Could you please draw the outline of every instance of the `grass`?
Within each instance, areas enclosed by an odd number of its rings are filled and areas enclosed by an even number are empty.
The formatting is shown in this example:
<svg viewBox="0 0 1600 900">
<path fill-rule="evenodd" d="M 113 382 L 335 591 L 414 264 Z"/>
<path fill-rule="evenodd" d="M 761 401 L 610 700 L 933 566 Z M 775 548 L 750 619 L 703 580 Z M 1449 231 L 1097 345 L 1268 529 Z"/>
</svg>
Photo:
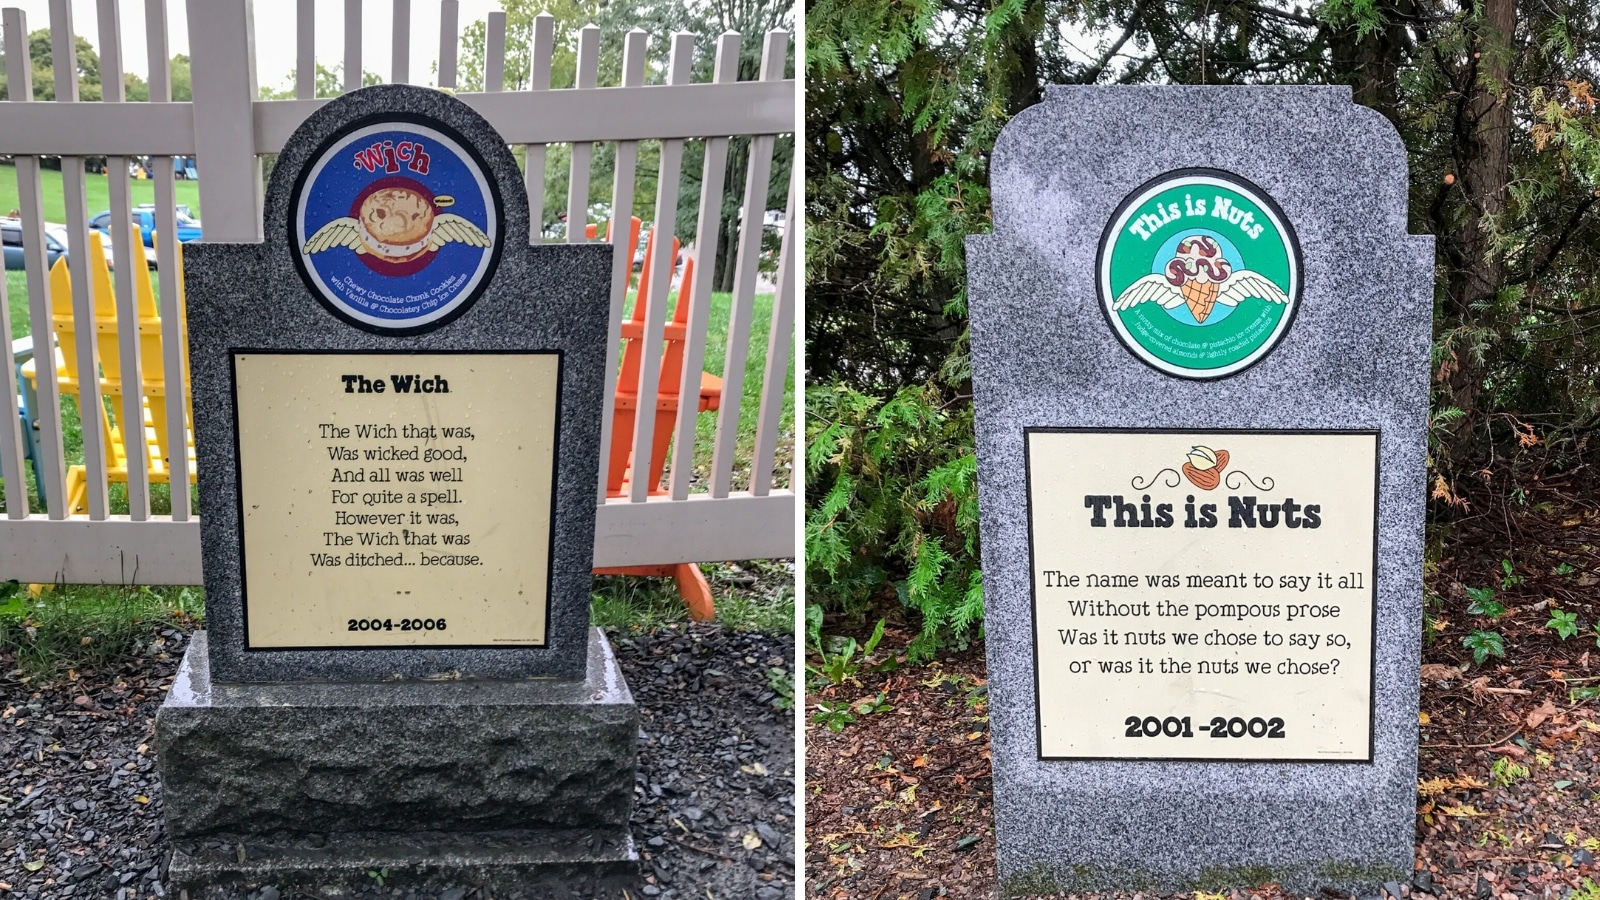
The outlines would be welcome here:
<svg viewBox="0 0 1600 900">
<path fill-rule="evenodd" d="M 204 620 L 203 592 L 193 587 L 168 588 L 64 587 L 31 598 L 26 588 L 14 582 L 0 583 L 0 653 L 13 656 L 17 667 L 30 677 L 48 677 L 72 669 L 102 666 L 159 651 L 163 642 L 158 633 L 162 627 L 192 628 Z"/>
<path fill-rule="evenodd" d="M 9 339 L 13 340 L 29 335 L 28 295 L 25 272 L 16 270 L 5 270 L 5 287 L 11 327 L 11 334 Z"/>
<path fill-rule="evenodd" d="M 769 634 L 793 634 L 795 627 L 795 599 L 793 571 L 787 564 L 753 560 L 742 565 L 747 573 L 754 569 L 758 583 L 747 590 L 732 581 L 738 574 L 730 564 L 702 565 L 712 589 L 717 622 L 729 628 L 758 631 Z M 602 628 L 641 631 L 654 630 L 668 624 L 689 622 L 689 617 L 672 579 L 663 579 L 610 576 L 595 578 L 591 607 L 591 623 Z"/>
<path fill-rule="evenodd" d="M 46 222 L 66 224 L 66 204 L 62 182 L 62 174 L 59 170 L 41 169 L 43 211 Z M 86 213 L 90 218 L 110 208 L 109 191 L 109 177 L 104 174 L 87 174 L 85 180 Z M 3 163 L 0 167 L 0 214 L 4 214 L 21 206 L 15 166 Z M 201 218 L 199 186 L 198 181 L 175 181 L 175 193 L 177 204 L 189 206 L 194 218 Z M 155 181 L 151 180 L 130 180 L 130 193 L 133 205 L 154 204 Z"/>
</svg>

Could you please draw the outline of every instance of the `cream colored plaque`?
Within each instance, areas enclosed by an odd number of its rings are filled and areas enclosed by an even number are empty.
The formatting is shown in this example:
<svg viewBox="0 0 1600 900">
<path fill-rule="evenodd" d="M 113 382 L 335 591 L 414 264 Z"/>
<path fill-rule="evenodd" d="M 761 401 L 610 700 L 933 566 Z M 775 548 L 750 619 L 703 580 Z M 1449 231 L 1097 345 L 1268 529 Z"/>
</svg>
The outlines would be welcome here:
<svg viewBox="0 0 1600 900">
<path fill-rule="evenodd" d="M 1371 433 L 1082 431 L 1029 429 L 1027 446 L 1041 758 L 1091 758 L 1364 761 L 1371 758 L 1377 434 Z"/>
<path fill-rule="evenodd" d="M 545 641 L 560 359 L 556 354 L 325 354 L 234 352 L 247 644 L 250 649 L 334 647 L 539 646 Z"/>
</svg>

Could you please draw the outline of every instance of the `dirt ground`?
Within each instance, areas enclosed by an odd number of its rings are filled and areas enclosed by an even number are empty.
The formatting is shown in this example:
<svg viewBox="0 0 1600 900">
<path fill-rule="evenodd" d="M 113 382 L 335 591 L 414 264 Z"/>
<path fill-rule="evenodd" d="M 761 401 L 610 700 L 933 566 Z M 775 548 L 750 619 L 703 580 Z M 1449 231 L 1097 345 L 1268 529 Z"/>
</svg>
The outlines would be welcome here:
<svg viewBox="0 0 1600 900">
<path fill-rule="evenodd" d="M 1505 900 L 1600 896 L 1600 653 L 1595 625 L 1600 606 L 1600 518 L 1592 507 L 1574 501 L 1465 516 L 1433 533 L 1442 540 L 1428 568 L 1421 698 L 1416 870 L 1410 883 L 1388 885 L 1386 892 L 1403 896 Z M 981 644 L 926 666 L 908 666 L 809 694 L 806 701 L 806 894 L 830 900 L 931 900 L 936 897 L 992 899 L 995 891 L 994 838 L 984 659 Z M 875 709 L 837 732 L 813 721 L 820 704 L 869 699 Z M 1217 893 L 1183 893 L 1171 897 L 1282 900 L 1290 895 L 1270 885 L 1211 885 Z M 1473 631 L 1495 631 L 1504 637 L 1505 655 L 1477 665 L 1462 640 Z M 1574 613 L 1580 632 L 1565 639 L 1548 625 L 1555 611 Z M 891 629 L 873 663 L 910 636 Z M 1479 604 L 1480 615 L 1467 610 L 1489 590 L 1505 611 Z M 1155 900 L 1159 895 L 1129 893 L 1074 897 Z"/>
</svg>

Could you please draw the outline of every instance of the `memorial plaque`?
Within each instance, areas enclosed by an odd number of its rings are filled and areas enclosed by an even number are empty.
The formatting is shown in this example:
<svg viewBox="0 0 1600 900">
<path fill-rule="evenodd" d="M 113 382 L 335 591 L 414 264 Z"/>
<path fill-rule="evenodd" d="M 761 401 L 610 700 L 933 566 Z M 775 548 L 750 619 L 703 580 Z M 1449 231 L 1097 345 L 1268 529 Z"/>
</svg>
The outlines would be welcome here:
<svg viewBox="0 0 1600 900">
<path fill-rule="evenodd" d="M 1408 234 L 1406 152 L 1391 124 L 1337 87 L 1056 87 L 1005 126 L 990 160 L 994 231 L 967 242 L 998 864 L 1005 895 L 1101 890 L 1191 890 L 1224 882 L 1243 889 L 1271 880 L 1302 897 L 1326 889 L 1366 896 L 1410 873 L 1413 855 L 1425 466 L 1433 252 L 1431 238 Z"/>
<path fill-rule="evenodd" d="M 240 503 L 247 647 L 253 648 L 474 646 L 543 645 L 546 637 L 557 403 L 560 390 L 560 354 L 312 354 L 234 351 L 233 366 L 238 403 Z"/>
<path fill-rule="evenodd" d="M 616 896 L 638 884 L 638 853 L 630 833 L 640 716 L 605 636 L 588 625 L 613 246 L 530 244 L 529 209 L 518 165 L 502 138 L 466 104 L 435 90 L 388 84 L 350 92 L 317 108 L 283 147 L 265 195 L 261 243 L 185 245 L 184 257 L 207 622 L 194 637 L 155 724 L 167 836 L 174 848 L 166 882 L 197 900 L 241 897 L 264 888 L 322 896 L 370 889 L 373 871 L 421 896 L 463 889 L 499 896 Z"/>
<path fill-rule="evenodd" d="M 1370 759 L 1378 437 L 1377 433 L 1070 430 L 1039 428 L 1025 432 L 1039 687 L 1039 755 L 1043 760 L 1076 758 L 1366 761 Z"/>
</svg>

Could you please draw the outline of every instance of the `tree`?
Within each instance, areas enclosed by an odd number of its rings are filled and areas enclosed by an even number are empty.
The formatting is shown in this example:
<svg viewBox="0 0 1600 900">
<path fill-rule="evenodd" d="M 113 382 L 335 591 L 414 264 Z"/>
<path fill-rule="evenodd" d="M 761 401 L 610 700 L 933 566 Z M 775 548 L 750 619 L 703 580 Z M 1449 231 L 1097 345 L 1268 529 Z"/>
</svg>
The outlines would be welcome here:
<svg viewBox="0 0 1600 900">
<path fill-rule="evenodd" d="M 531 49 L 534 21 L 544 11 L 555 18 L 550 84 L 558 88 L 575 84 L 579 31 L 591 21 L 600 28 L 601 40 L 596 83 L 603 85 L 620 83 L 626 32 L 638 27 L 650 35 L 645 80 L 647 84 L 664 83 L 670 34 L 688 30 L 696 35 L 691 81 L 711 80 L 715 39 L 726 30 L 741 31 L 740 79 L 752 79 L 758 76 L 763 34 L 774 27 L 792 30 L 793 10 L 784 0 L 722 0 L 705 4 L 660 0 L 612 0 L 608 2 L 501 0 L 506 16 L 505 90 L 525 90 L 531 83 Z M 716 290 L 730 290 L 748 160 L 748 137 L 731 140 L 723 196 L 723 224 L 714 256 L 713 285 Z M 685 141 L 676 217 L 678 234 L 686 244 L 693 240 L 699 205 L 704 147 L 702 140 Z M 564 219 L 570 175 L 570 148 L 555 144 L 547 149 L 543 228 L 557 227 Z M 483 90 L 487 25 L 481 19 L 463 29 L 458 82 L 462 90 Z M 633 214 L 646 221 L 653 220 L 660 158 L 659 141 L 640 142 Z M 606 214 L 589 216 L 594 223 L 609 217 L 615 166 L 615 144 L 597 144 L 591 163 L 589 210 Z M 786 136 L 777 141 L 764 209 L 784 209 L 793 154 L 793 139 Z M 785 65 L 790 78 L 795 69 L 792 42 Z"/>
<path fill-rule="evenodd" d="M 808 405 L 822 411 L 808 422 L 807 550 L 836 541 L 840 552 L 812 567 L 814 600 L 833 612 L 860 612 L 867 602 L 913 606 L 927 627 L 942 628 L 939 598 L 975 584 L 976 547 L 939 539 L 945 508 L 967 501 L 946 473 L 971 462 L 971 436 L 945 424 L 971 422 L 964 258 L 965 235 L 989 230 L 988 157 L 1001 128 L 1052 84 L 1339 84 L 1395 124 L 1410 157 L 1410 231 L 1435 235 L 1437 251 L 1430 477 L 1435 516 L 1446 517 L 1493 491 L 1496 505 L 1536 483 L 1583 484 L 1600 420 L 1600 287 L 1592 276 L 1600 244 L 1600 121 L 1595 90 L 1600 7 L 1568 0 L 1170 0 L 809 0 L 807 11 L 805 163 Z M 902 438 L 907 422 L 928 424 L 965 452 L 952 457 L 923 437 Z M 871 541 L 871 531 L 913 515 L 888 548 Z M 862 572 L 896 588 L 864 600 Z"/>
<path fill-rule="evenodd" d="M 327 99 L 339 96 L 344 92 L 343 66 L 340 62 L 330 67 L 318 62 L 315 66 L 314 87 L 314 96 L 319 99 Z M 262 85 L 258 90 L 259 98 L 263 100 L 291 100 L 296 98 L 296 72 L 292 71 L 283 76 L 283 87 L 275 89 Z M 363 87 L 382 83 L 382 78 L 376 73 L 370 70 L 363 69 L 362 80 Z"/>
<path fill-rule="evenodd" d="M 38 100 L 52 100 L 56 97 L 51 38 L 49 29 L 39 29 L 28 34 L 29 54 L 32 65 L 33 99 Z M 76 35 L 76 70 L 80 100 L 101 100 L 100 61 L 97 53 L 87 39 Z M 0 51 L 0 85 L 6 85 L 6 96 L 9 100 L 9 87 L 4 64 L 4 54 Z"/>
<path fill-rule="evenodd" d="M 192 102 L 192 84 L 190 60 L 186 54 L 177 54 L 172 58 L 170 69 L 171 98 L 173 102 Z"/>
<path fill-rule="evenodd" d="M 809 5 L 806 101 L 808 358 L 816 378 L 840 378 L 879 395 L 947 373 L 951 394 L 965 393 L 964 235 L 988 229 L 987 155 L 1001 126 L 1052 83 L 1342 84 L 1397 125 L 1411 157 L 1413 231 L 1436 235 L 1441 276 L 1437 284 L 1436 463 L 1448 495 L 1462 475 L 1482 469 L 1496 447 L 1517 449 L 1531 421 L 1571 463 L 1581 437 L 1600 425 L 1600 347 L 1591 338 L 1600 325 L 1600 295 L 1587 275 L 1600 243 L 1594 208 L 1600 181 L 1591 43 L 1600 38 L 1598 11 L 1585 3 L 1536 0 L 1325 0 L 1308 9 L 1285 2 L 1109 0 L 1082 2 L 909 2 L 815 0 Z"/>
<path fill-rule="evenodd" d="M 34 100 L 52 100 L 56 97 L 53 66 L 53 53 L 48 28 L 29 33 L 29 47 L 32 70 Z M 76 40 L 77 70 L 80 100 L 100 100 L 103 95 L 98 54 L 85 38 L 78 36 Z M 172 57 L 171 78 L 174 101 L 185 102 L 192 99 L 189 74 L 189 61 L 187 55 L 179 54 Z M 134 73 L 124 72 L 125 95 L 127 100 L 141 102 L 149 100 L 149 89 L 146 81 Z M 9 99 L 9 88 L 4 61 L 4 53 L 0 51 L 0 96 Z"/>
</svg>

